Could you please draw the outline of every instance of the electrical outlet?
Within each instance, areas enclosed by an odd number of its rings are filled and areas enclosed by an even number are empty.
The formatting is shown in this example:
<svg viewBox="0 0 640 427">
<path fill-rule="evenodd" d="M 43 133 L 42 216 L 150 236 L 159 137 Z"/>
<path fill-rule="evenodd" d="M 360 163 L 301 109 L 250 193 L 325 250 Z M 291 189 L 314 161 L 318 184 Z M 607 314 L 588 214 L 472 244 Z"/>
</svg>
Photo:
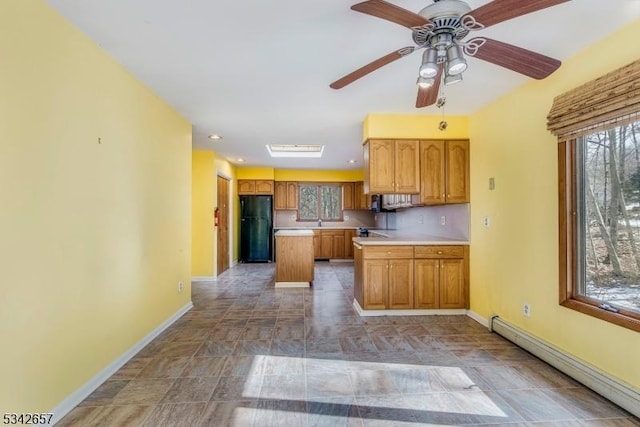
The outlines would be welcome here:
<svg viewBox="0 0 640 427">
<path fill-rule="evenodd" d="M 489 217 L 487 216 L 486 215 L 483 219 L 483 225 L 485 228 L 489 228 L 491 222 Z"/>
<path fill-rule="evenodd" d="M 344 215 L 343 219 L 345 220 L 343 221 L 347 221 L 351 218 L 347 215 Z"/>
<path fill-rule="evenodd" d="M 526 317 L 530 317 L 531 315 L 531 305 L 528 303 L 524 303 L 522 307 L 523 315 Z"/>
<path fill-rule="evenodd" d="M 181 293 L 184 289 L 183 281 L 182 283 L 181 280 L 178 284 L 178 292 Z"/>
<path fill-rule="evenodd" d="M 442 225 L 446 225 L 446 216 L 441 216 L 440 220 L 440 224 Z"/>
</svg>

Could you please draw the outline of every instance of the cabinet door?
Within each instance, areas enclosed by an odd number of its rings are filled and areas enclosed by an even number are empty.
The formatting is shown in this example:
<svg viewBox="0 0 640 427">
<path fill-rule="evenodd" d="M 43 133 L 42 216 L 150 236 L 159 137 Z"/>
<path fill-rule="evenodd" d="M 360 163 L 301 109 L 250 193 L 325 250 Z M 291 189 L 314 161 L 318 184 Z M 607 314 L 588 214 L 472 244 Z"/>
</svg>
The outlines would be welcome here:
<svg viewBox="0 0 640 427">
<path fill-rule="evenodd" d="M 354 252 L 353 239 L 356 235 L 356 230 L 352 229 L 345 229 L 344 232 L 344 249 L 345 247 L 344 257 L 348 259 L 354 258 Z"/>
<path fill-rule="evenodd" d="M 321 233 L 320 238 L 321 241 L 320 258 L 324 259 L 328 259 L 332 258 L 333 250 L 333 240 L 334 236 Z"/>
<path fill-rule="evenodd" d="M 255 194 L 256 189 L 254 180 L 238 180 L 238 194 L 241 195 L 250 195 Z"/>
<path fill-rule="evenodd" d="M 256 194 L 274 195 L 274 181 L 268 180 L 256 180 L 255 183 L 255 190 Z"/>
<path fill-rule="evenodd" d="M 420 163 L 421 179 L 420 198 L 422 203 L 426 205 L 445 204 L 445 141 L 429 140 L 427 141 L 420 141 Z"/>
<path fill-rule="evenodd" d="M 439 292 L 438 294 L 440 274 L 439 276 L 439 259 L 416 259 L 414 262 L 414 269 L 415 273 L 414 282 L 414 289 L 415 295 L 414 304 L 414 308 L 419 309 L 434 309 L 439 307 Z"/>
<path fill-rule="evenodd" d="M 386 309 L 388 292 L 388 260 L 366 260 L 362 262 L 364 266 L 363 272 L 364 292 L 364 309 Z"/>
<path fill-rule="evenodd" d="M 414 306 L 414 279 L 413 260 L 389 260 L 389 266 L 388 303 L 387 307 L 390 309 L 412 309 Z"/>
<path fill-rule="evenodd" d="M 419 141 L 415 140 L 397 140 L 395 143 L 395 187 L 394 192 L 404 194 L 418 194 L 420 191 L 420 169 L 419 146 Z"/>
<path fill-rule="evenodd" d="M 465 279 L 464 260 L 460 259 L 443 259 L 439 261 L 440 263 L 439 308 L 445 309 L 466 308 L 465 293 Z"/>
<path fill-rule="evenodd" d="M 331 258 L 340 259 L 345 259 L 345 240 L 344 233 L 345 232 L 341 231 L 340 235 L 334 235 L 332 243 L 333 247 L 332 248 L 332 254 Z"/>
<path fill-rule="evenodd" d="M 274 183 L 274 209 L 278 210 L 282 210 L 287 209 L 287 183 L 278 181 Z"/>
<path fill-rule="evenodd" d="M 286 208 L 290 210 L 298 210 L 298 187 L 297 182 L 286 182 Z"/>
<path fill-rule="evenodd" d="M 371 140 L 367 142 L 368 146 L 368 173 L 366 177 L 368 180 L 368 189 L 370 194 L 375 194 L 379 193 L 386 194 L 395 192 L 395 166 L 395 140 Z"/>
<path fill-rule="evenodd" d="M 447 183 L 447 203 L 468 203 L 470 200 L 470 181 L 469 170 L 470 168 L 469 141 L 465 140 L 453 140 L 447 142 L 446 185 Z"/>
<path fill-rule="evenodd" d="M 364 193 L 364 182 L 360 181 L 355 183 L 355 209 L 362 210 L 370 210 L 370 205 L 368 195 Z"/>
<path fill-rule="evenodd" d="M 314 259 L 320 259 L 321 257 L 321 232 L 318 230 L 314 230 L 314 236 L 313 240 L 314 248 Z"/>
<path fill-rule="evenodd" d="M 364 272 L 363 257 L 363 253 L 362 246 L 353 245 L 354 261 L 354 297 L 362 309 L 365 305 L 363 299 L 363 288 L 364 280 L 363 276 Z"/>
<path fill-rule="evenodd" d="M 355 209 L 355 184 L 352 182 L 343 182 L 342 185 L 342 194 L 343 210 L 351 210 Z"/>
</svg>

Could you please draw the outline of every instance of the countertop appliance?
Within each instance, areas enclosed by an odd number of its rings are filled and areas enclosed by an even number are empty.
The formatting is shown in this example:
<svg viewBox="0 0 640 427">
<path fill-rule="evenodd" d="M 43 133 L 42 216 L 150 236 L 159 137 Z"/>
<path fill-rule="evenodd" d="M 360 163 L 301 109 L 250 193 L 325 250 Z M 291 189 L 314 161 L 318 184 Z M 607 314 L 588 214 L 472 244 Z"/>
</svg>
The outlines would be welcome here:
<svg viewBox="0 0 640 427">
<path fill-rule="evenodd" d="M 358 236 L 361 237 L 369 237 L 369 231 L 367 228 L 363 227 L 359 227 L 358 232 Z"/>
<path fill-rule="evenodd" d="M 378 213 L 381 212 L 395 212 L 395 209 L 391 209 L 385 208 L 385 204 L 383 202 L 383 197 L 386 197 L 385 196 L 378 194 L 373 194 L 375 195 L 371 195 L 371 211 Z"/>
<path fill-rule="evenodd" d="M 250 262 L 268 262 L 272 261 L 273 243 L 272 229 L 273 223 L 273 213 L 272 196 L 268 195 L 253 195 L 251 196 L 240 196 L 240 261 L 245 263 Z"/>
</svg>

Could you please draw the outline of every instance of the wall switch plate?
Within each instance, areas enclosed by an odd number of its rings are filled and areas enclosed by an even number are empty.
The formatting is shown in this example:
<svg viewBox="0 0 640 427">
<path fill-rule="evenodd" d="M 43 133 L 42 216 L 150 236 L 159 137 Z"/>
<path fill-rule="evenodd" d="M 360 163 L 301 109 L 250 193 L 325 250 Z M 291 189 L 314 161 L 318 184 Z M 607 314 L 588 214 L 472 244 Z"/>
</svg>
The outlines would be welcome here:
<svg viewBox="0 0 640 427">
<path fill-rule="evenodd" d="M 181 293 L 184 289 L 183 281 L 182 283 L 181 280 L 178 284 L 178 292 Z"/>
<path fill-rule="evenodd" d="M 440 224 L 442 225 L 446 225 L 446 216 L 442 215 L 444 216 L 441 216 L 440 220 Z"/>
<path fill-rule="evenodd" d="M 531 315 L 531 305 L 528 303 L 524 303 L 522 307 L 523 315 L 526 317 L 530 317 Z"/>
<path fill-rule="evenodd" d="M 491 222 L 489 217 L 487 216 L 486 215 L 483 219 L 483 225 L 485 228 L 489 228 Z"/>
<path fill-rule="evenodd" d="M 489 190 L 494 190 L 495 188 L 495 179 L 494 177 L 490 177 L 489 180 Z"/>
</svg>

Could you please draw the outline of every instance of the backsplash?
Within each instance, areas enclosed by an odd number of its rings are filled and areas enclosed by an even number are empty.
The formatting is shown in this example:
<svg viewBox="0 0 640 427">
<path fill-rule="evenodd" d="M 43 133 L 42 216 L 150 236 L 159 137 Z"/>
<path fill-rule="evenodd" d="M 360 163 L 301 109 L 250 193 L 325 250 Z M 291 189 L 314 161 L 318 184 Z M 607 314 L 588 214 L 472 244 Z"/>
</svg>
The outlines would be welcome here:
<svg viewBox="0 0 640 427">
<path fill-rule="evenodd" d="M 343 214 L 346 220 L 338 222 L 326 221 L 321 222 L 323 227 L 343 227 L 347 228 L 354 227 L 374 227 L 375 225 L 374 217 L 372 212 L 364 210 L 345 210 Z M 277 210 L 275 213 L 274 227 L 313 227 L 317 226 L 317 221 L 296 221 L 297 210 Z"/>
<path fill-rule="evenodd" d="M 469 204 L 457 204 L 453 205 L 448 205 L 399 209 L 393 213 L 379 213 L 375 214 L 375 228 L 401 230 L 406 231 L 410 230 L 420 233 L 428 234 L 436 236 L 467 240 L 469 239 Z M 445 225 L 440 224 L 443 216 L 445 219 Z"/>
</svg>

